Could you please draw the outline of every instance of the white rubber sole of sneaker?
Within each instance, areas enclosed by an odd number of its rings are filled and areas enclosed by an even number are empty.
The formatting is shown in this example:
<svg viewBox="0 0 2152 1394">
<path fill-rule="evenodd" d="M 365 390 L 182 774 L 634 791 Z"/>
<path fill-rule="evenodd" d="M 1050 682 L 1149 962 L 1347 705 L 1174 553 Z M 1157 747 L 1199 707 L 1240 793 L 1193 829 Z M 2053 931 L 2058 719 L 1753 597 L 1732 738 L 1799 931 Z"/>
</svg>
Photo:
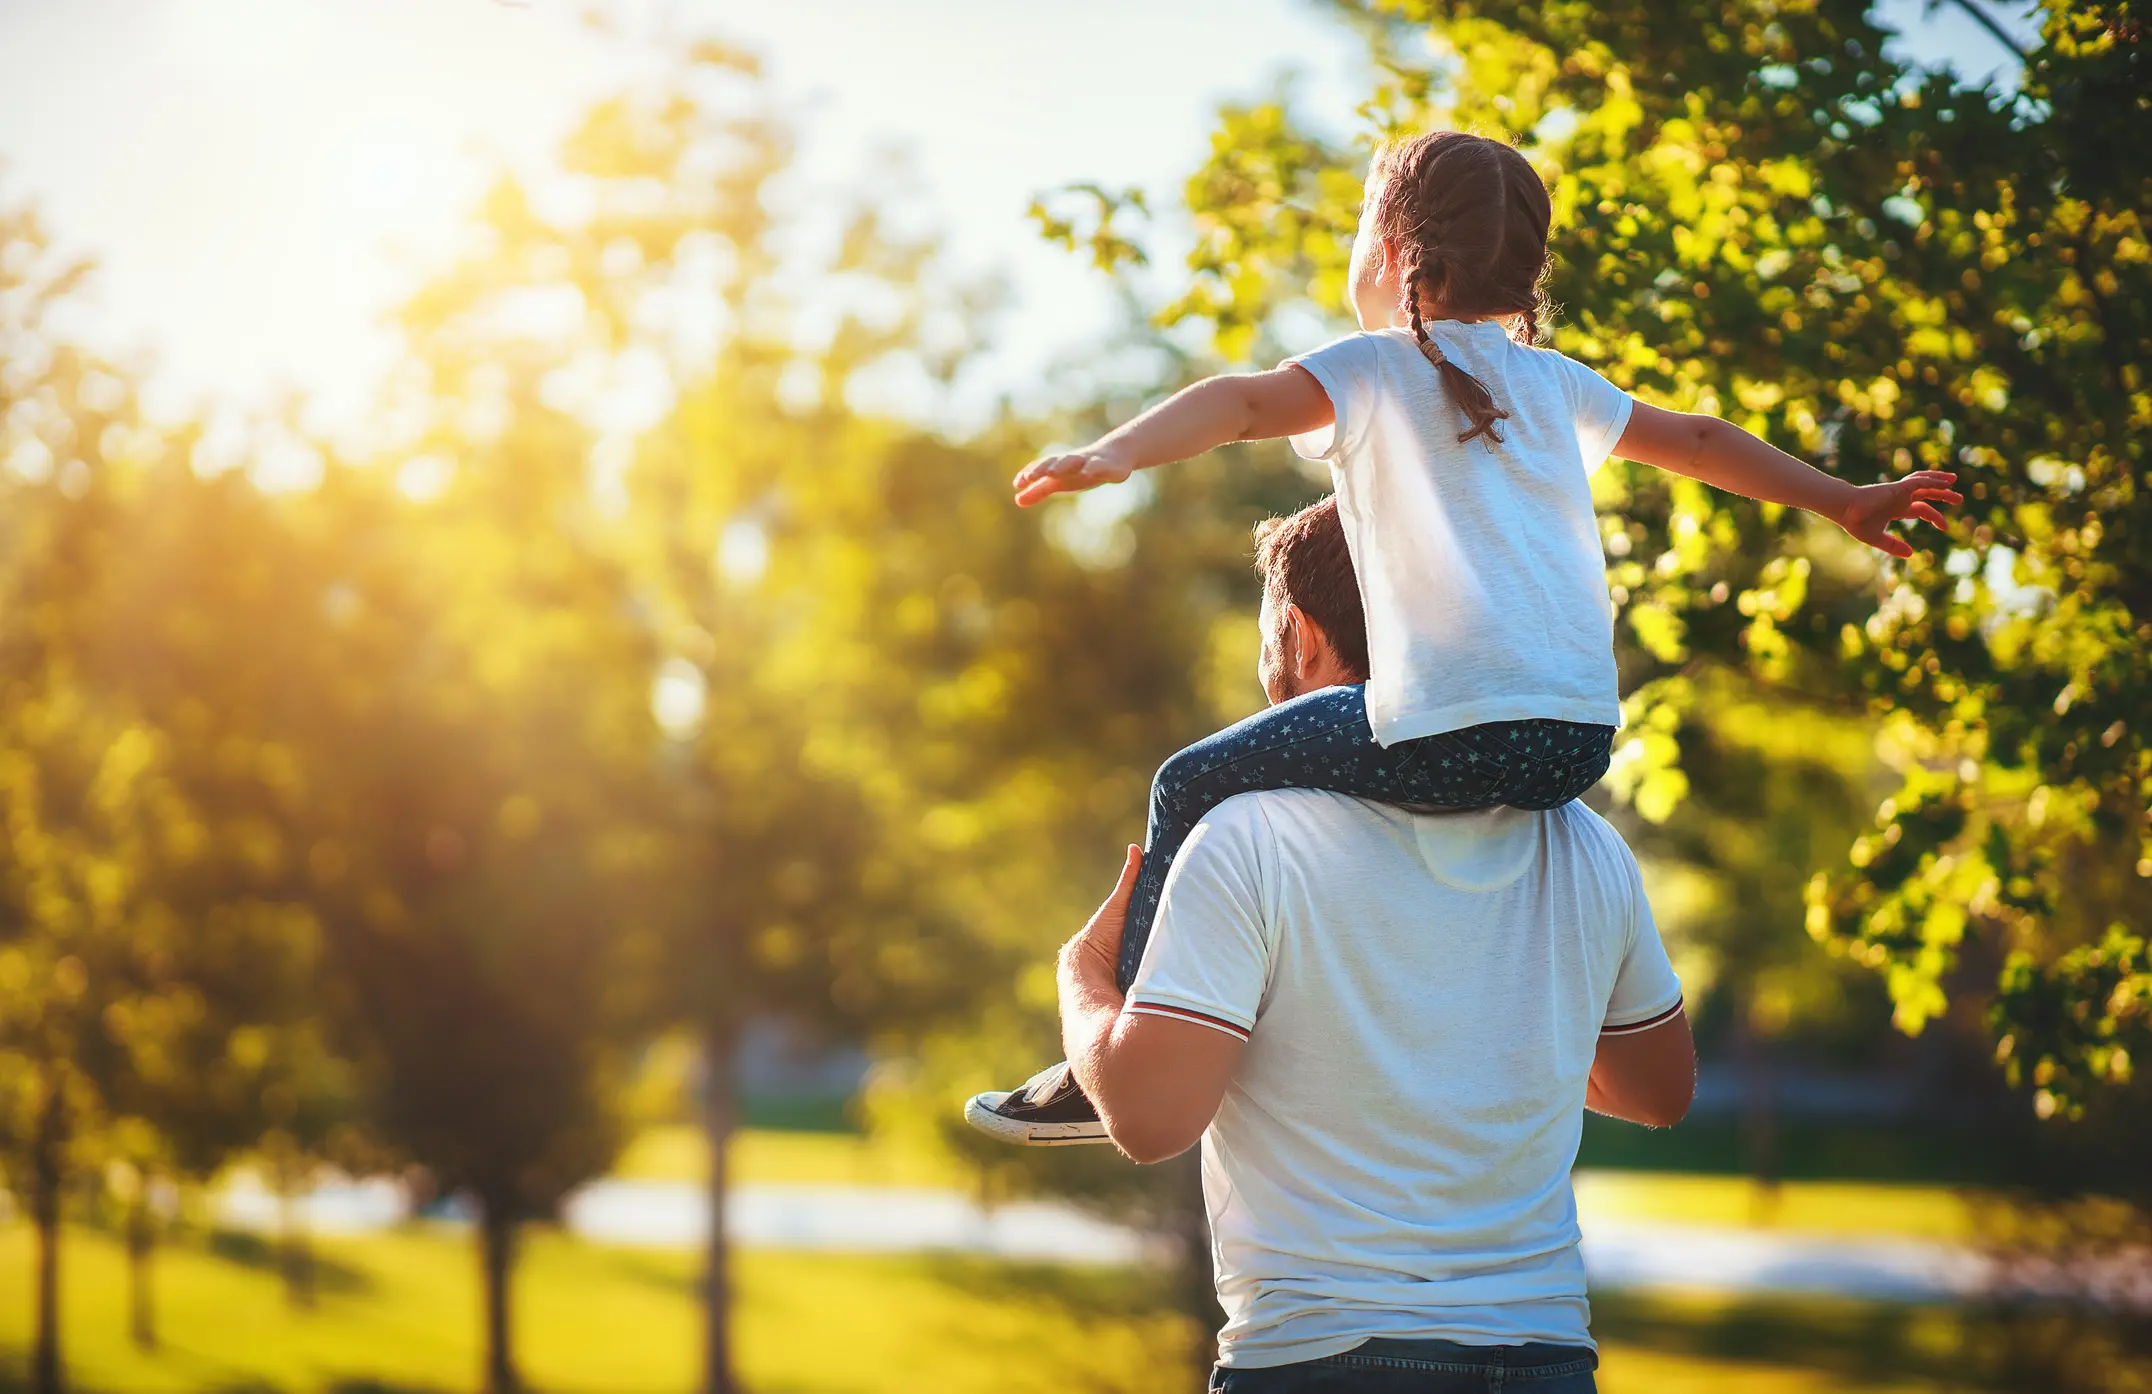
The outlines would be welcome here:
<svg viewBox="0 0 2152 1394">
<path fill-rule="evenodd" d="M 1075 1123 L 1039 1123 L 1010 1119 L 996 1112 L 991 1105 L 1007 1095 L 990 1093 L 977 1095 L 967 1101 L 964 1111 L 965 1120 L 975 1128 L 1001 1141 L 1016 1145 L 1036 1147 L 1111 1144 L 1103 1122 Z"/>
</svg>

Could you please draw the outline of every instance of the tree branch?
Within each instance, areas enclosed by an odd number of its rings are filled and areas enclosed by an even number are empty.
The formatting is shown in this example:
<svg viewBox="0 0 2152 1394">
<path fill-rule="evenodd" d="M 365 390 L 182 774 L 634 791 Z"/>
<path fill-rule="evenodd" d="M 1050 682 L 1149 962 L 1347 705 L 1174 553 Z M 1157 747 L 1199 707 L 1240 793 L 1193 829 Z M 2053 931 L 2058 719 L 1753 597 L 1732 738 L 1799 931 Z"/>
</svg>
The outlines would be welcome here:
<svg viewBox="0 0 2152 1394">
<path fill-rule="evenodd" d="M 1930 0 L 1929 9 L 1934 9 L 1939 3 L 1950 3 L 1975 21 L 2000 45 L 2017 57 L 2021 63 L 2029 62 L 2029 51 L 2021 46 L 2007 30 L 1975 0 Z"/>
</svg>

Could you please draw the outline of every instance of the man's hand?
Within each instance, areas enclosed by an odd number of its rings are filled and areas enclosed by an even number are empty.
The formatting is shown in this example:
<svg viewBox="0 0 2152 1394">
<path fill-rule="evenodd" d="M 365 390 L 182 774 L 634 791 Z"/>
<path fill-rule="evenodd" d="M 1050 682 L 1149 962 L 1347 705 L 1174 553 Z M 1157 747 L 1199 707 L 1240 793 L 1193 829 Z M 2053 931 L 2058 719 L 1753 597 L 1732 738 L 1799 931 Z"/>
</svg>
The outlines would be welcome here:
<svg viewBox="0 0 2152 1394">
<path fill-rule="evenodd" d="M 1029 464 L 1014 478 L 1015 502 L 1022 507 L 1030 507 L 1057 493 L 1083 491 L 1105 484 L 1122 482 L 1130 477 L 1133 467 L 1120 449 L 1102 442 L 1074 452 L 1044 457 Z"/>
<path fill-rule="evenodd" d="M 1064 945 L 1060 955 L 1061 965 L 1081 982 L 1092 984 L 1102 981 L 1120 997 L 1115 981 L 1128 909 L 1142 861 L 1142 848 L 1132 844 L 1128 847 L 1122 871 L 1115 887 L 1084 927 Z"/>
<path fill-rule="evenodd" d="M 1898 558 L 1910 557 L 1915 549 L 1906 541 L 1889 530 L 1889 523 L 1910 517 L 1942 528 L 1947 523 L 1934 504 L 1962 504 L 1962 495 L 1951 488 L 1956 474 L 1943 471 L 1920 471 L 1892 481 L 1859 487 L 1835 519 L 1852 537 Z"/>
<path fill-rule="evenodd" d="M 1142 860 L 1141 849 L 1130 845 L 1117 886 L 1087 924 L 1061 951 L 1057 973 L 1064 1048 L 1076 1079 L 1090 1097 L 1116 1146 L 1135 1161 L 1155 1163 L 1193 1147 L 1215 1114 L 1244 1047 L 1246 1037 L 1174 1017 L 1124 1011 L 1125 1000 L 1114 979 L 1128 908 Z"/>
</svg>

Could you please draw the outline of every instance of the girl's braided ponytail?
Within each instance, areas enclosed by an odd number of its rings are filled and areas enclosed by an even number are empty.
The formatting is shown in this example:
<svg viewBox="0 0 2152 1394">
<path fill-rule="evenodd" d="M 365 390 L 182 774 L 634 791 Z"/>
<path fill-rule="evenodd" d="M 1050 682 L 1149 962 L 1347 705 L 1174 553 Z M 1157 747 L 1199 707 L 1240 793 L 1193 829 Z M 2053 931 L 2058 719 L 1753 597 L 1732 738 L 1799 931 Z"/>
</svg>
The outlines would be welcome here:
<svg viewBox="0 0 2152 1394">
<path fill-rule="evenodd" d="M 1496 422 L 1508 419 L 1509 413 L 1498 406 L 1488 388 L 1477 377 L 1449 359 L 1425 328 L 1419 303 L 1419 294 L 1409 293 L 1411 325 L 1421 352 L 1436 369 L 1452 400 L 1464 411 L 1471 426 L 1459 436 L 1460 443 L 1467 442 L 1483 434 L 1500 444 L 1502 437 L 1495 428 Z"/>
<path fill-rule="evenodd" d="M 1485 436 L 1501 442 L 1496 423 L 1509 417 L 1483 382 L 1449 358 L 1427 332 L 1423 317 L 1430 312 L 1451 318 L 1509 318 L 1514 335 L 1530 345 L 1540 342 L 1545 304 L 1542 287 L 1548 268 L 1547 238 L 1552 212 L 1544 185 L 1519 153 L 1498 141 L 1459 132 L 1437 132 L 1418 137 L 1378 154 L 1377 228 L 1401 253 L 1400 293 L 1418 346 L 1469 423 L 1459 441 Z"/>
</svg>

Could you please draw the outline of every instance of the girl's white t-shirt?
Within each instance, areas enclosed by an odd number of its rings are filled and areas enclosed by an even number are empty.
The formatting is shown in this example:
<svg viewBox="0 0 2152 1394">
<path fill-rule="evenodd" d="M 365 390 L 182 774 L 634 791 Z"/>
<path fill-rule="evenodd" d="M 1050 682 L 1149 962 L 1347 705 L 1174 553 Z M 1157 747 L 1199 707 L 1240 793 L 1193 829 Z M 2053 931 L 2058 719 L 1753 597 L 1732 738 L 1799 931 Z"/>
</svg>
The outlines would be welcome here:
<svg viewBox="0 0 2152 1394">
<path fill-rule="evenodd" d="M 1508 418 L 1496 425 L 1504 441 L 1457 439 L 1470 424 L 1406 328 L 1357 333 L 1290 361 L 1316 377 L 1335 409 L 1332 427 L 1291 438 L 1299 455 L 1328 463 L 1366 614 L 1369 649 L 1368 718 L 1382 746 L 1490 722 L 1541 718 L 1618 727 L 1621 718 L 1612 637 L 1612 612 L 1589 483 L 1625 430 L 1633 400 L 1593 370 L 1559 353 L 1515 343 L 1499 323 L 1436 321 L 1426 327 L 1447 356 L 1485 383 Z"/>
</svg>

